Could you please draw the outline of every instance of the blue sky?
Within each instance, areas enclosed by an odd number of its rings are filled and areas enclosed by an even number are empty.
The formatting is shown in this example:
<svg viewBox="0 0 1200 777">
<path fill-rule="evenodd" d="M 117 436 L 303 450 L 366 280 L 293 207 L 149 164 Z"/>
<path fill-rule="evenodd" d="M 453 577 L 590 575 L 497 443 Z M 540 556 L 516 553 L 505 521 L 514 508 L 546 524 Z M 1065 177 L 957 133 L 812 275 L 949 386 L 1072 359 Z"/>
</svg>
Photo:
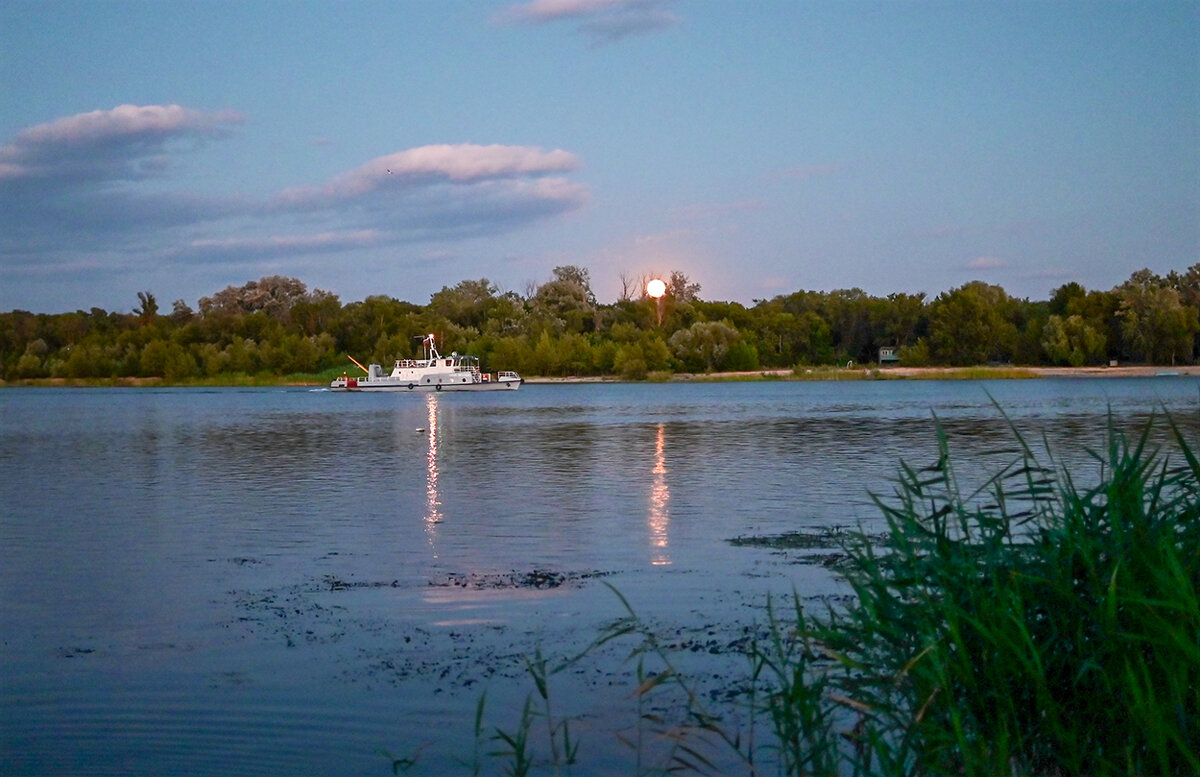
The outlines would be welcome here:
<svg viewBox="0 0 1200 777">
<path fill-rule="evenodd" d="M 422 304 L 440 287 L 482 277 L 521 293 L 563 264 L 586 266 L 602 302 L 617 298 L 622 279 L 680 270 L 702 286 L 702 298 L 746 302 L 803 289 L 938 293 L 979 278 L 1019 296 L 1043 299 L 1065 281 L 1108 290 L 1144 266 L 1163 273 L 1200 262 L 1200 2 L 772 2 L 757 0 L 536 0 L 532 2 L 107 1 L 57 2 L 10 0 L 0 5 L 0 310 L 133 309 L 138 291 L 151 290 L 165 308 L 270 274 L 293 276 L 351 302 L 378 293 Z"/>
</svg>

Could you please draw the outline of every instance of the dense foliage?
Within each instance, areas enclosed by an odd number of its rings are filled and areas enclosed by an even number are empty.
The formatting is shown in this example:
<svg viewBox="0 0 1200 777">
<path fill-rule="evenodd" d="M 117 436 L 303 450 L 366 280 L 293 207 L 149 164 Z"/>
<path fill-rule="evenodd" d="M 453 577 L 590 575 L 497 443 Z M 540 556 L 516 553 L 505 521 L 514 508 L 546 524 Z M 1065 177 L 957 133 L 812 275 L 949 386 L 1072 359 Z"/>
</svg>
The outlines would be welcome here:
<svg viewBox="0 0 1200 777">
<path fill-rule="evenodd" d="M 421 333 L 436 332 L 445 348 L 477 354 L 490 369 L 514 369 L 526 375 L 616 375 L 637 380 L 657 371 L 732 371 L 877 361 L 880 347 L 893 347 L 904 365 L 1088 365 L 1112 360 L 1166 364 L 1194 363 L 1200 344 L 1200 266 L 1162 276 L 1143 269 L 1110 291 L 1088 290 L 1076 282 L 1063 285 L 1046 302 L 1012 298 L 999 286 L 974 281 L 929 299 L 924 293 L 871 296 L 860 289 L 797 292 L 745 305 L 701 299 L 700 287 L 681 272 L 672 273 L 666 294 L 658 301 L 636 291 L 645 285 L 623 277 L 623 297 L 610 305 L 597 302 L 587 269 L 571 266 L 555 268 L 552 279 L 521 294 L 503 291 L 485 278 L 442 288 L 423 306 L 381 295 L 343 305 L 335 294 L 309 289 L 300 280 L 272 275 L 201 298 L 198 312 L 179 299 L 164 313 L 152 292 L 141 292 L 131 314 L 96 309 L 58 314 L 36 314 L 19 310 L 0 314 L 0 378 L 8 381 L 45 378 L 96 379 L 157 376 L 169 382 L 324 372 L 349 366 L 346 356 L 383 363 L 417 354 Z"/>
</svg>

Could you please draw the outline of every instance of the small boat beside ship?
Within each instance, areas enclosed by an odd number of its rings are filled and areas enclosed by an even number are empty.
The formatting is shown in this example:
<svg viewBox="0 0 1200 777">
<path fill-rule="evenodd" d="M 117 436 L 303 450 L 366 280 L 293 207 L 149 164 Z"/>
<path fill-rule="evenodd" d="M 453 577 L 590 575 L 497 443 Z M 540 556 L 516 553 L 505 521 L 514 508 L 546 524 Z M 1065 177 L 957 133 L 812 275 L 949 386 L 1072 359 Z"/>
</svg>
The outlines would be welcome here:
<svg viewBox="0 0 1200 777">
<path fill-rule="evenodd" d="M 478 357 L 453 353 L 449 356 L 442 356 L 436 348 L 434 334 L 424 336 L 422 347 L 424 359 L 397 359 L 391 372 L 386 375 L 381 364 L 372 363 L 366 368 L 351 357 L 355 364 L 367 374 L 364 378 L 344 374 L 331 382 L 330 389 L 336 391 L 461 391 L 516 390 L 523 381 L 514 371 L 502 371 L 494 374 L 481 372 Z"/>
</svg>

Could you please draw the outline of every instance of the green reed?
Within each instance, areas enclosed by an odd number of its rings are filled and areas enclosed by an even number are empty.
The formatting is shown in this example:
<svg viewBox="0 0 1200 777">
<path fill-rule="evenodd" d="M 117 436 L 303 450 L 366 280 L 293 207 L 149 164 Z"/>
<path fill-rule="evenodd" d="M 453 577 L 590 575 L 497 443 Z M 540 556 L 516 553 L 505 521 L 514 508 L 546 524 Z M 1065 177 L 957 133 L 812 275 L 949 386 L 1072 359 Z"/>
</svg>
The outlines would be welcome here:
<svg viewBox="0 0 1200 777">
<path fill-rule="evenodd" d="M 1044 466 L 1015 431 L 1014 461 L 970 496 L 960 490 L 943 435 L 937 464 L 919 470 L 903 465 L 894 497 L 876 500 L 890 530 L 882 544 L 862 538 L 850 544 L 847 574 L 858 602 L 808 633 L 824 643 L 844 670 L 829 681 L 841 697 L 855 701 L 857 712 L 855 769 L 865 774 L 1086 775 L 1090 776 L 1200 773 L 1200 464 L 1178 427 L 1168 420 L 1179 450 L 1179 466 L 1149 444 L 1151 426 L 1131 440 L 1110 425 L 1106 448 L 1092 453 L 1100 475 L 1087 486 L 1051 461 Z"/>
</svg>

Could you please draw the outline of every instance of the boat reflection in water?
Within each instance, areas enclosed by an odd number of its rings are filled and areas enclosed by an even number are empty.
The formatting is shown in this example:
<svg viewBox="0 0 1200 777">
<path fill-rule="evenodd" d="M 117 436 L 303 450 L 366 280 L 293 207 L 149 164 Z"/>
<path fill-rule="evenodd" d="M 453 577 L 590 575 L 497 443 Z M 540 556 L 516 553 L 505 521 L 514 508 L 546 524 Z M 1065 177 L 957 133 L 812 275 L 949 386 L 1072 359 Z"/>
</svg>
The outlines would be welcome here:
<svg viewBox="0 0 1200 777">
<path fill-rule="evenodd" d="M 651 550 L 651 564 L 658 566 L 672 564 L 668 552 L 668 538 L 670 490 L 666 481 L 666 469 L 664 452 L 665 434 L 665 423 L 659 422 L 657 426 L 654 465 L 652 472 L 648 519 L 648 525 Z"/>
<path fill-rule="evenodd" d="M 428 440 L 428 450 L 426 456 L 426 514 L 425 518 L 426 534 L 435 558 L 437 557 L 436 545 L 438 526 L 443 521 L 442 504 L 440 497 L 438 480 L 439 476 L 437 459 L 438 453 L 438 400 L 436 394 L 427 394 L 425 400 L 427 415 L 426 433 Z"/>
</svg>

